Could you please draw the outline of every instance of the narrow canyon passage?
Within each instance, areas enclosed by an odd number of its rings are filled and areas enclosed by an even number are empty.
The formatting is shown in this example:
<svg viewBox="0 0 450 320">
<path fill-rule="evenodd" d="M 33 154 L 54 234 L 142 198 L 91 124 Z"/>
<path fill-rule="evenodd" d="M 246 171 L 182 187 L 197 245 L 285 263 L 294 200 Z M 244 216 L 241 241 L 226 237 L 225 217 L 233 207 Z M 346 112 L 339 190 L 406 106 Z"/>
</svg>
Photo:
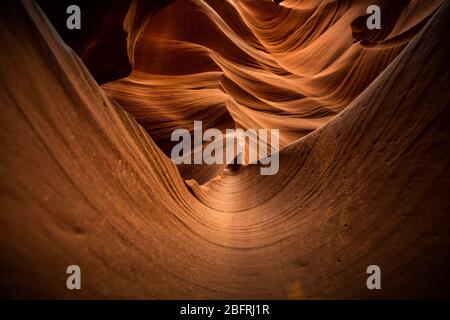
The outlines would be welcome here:
<svg viewBox="0 0 450 320">
<path fill-rule="evenodd" d="M 2 3 L 0 37 L 0 72 L 2 112 L 0 119 L 2 156 L 0 162 L 0 248 L 2 296 L 52 298 L 264 299 L 399 298 L 448 297 L 450 159 L 446 145 L 449 141 L 450 60 L 448 48 L 450 4 L 430 6 L 416 22 L 425 21 L 422 27 L 397 47 L 388 45 L 382 63 L 367 67 L 367 81 L 347 80 L 360 88 L 351 93 L 333 89 L 345 79 L 330 80 L 348 71 L 351 64 L 327 78 L 326 59 L 302 69 L 276 48 L 261 23 L 267 12 L 246 25 L 261 49 L 240 43 L 235 31 L 227 33 L 237 50 L 247 51 L 248 66 L 237 65 L 230 54 L 204 44 L 168 28 L 181 39 L 168 37 L 167 42 L 190 41 L 191 47 L 182 47 L 180 55 L 186 50 L 199 51 L 200 62 L 183 71 L 205 81 L 200 90 L 208 90 L 209 95 L 188 95 L 193 86 L 177 76 L 173 99 L 169 102 L 163 63 L 141 66 L 137 52 L 131 76 L 99 86 L 80 58 L 67 47 L 38 6 L 32 1 Z M 257 165 L 246 166 L 237 171 L 226 170 L 200 185 L 195 179 L 185 180 L 163 149 L 171 128 L 190 124 L 190 116 L 169 121 L 173 101 L 192 108 L 214 127 L 232 121 L 245 129 L 256 123 L 271 129 L 284 122 L 279 172 L 273 176 L 262 176 Z M 232 25 L 227 8 L 213 6 L 211 1 L 196 1 L 203 11 L 198 11 L 226 29 L 240 30 L 249 18 L 245 1 L 236 3 L 243 16 Z M 65 268 L 74 263 L 83 269 L 83 291 L 67 291 Z M 367 265 L 377 264 L 383 268 L 383 290 L 379 292 L 366 290 Z M 352 2 L 345 2 L 333 17 L 343 17 L 335 32 L 350 26 Z M 263 83 L 290 84 L 276 102 L 267 100 L 279 91 L 272 86 L 257 87 L 251 77 L 259 77 Z M 149 21 L 141 33 L 150 39 L 147 45 L 133 47 L 135 51 L 152 49 L 155 26 Z M 378 39 L 365 39 L 353 50 L 369 61 L 376 54 L 364 48 Z M 156 13 L 154 21 L 166 21 L 158 16 L 185 9 L 179 2 Z M 311 48 L 330 37 L 325 35 L 307 45 Z M 307 77 L 328 79 L 317 85 Z M 163 101 L 158 110 L 149 97 Z M 220 52 L 204 56 L 205 47 Z M 211 10 L 224 11 L 222 21 Z M 297 2 L 284 0 L 285 10 Z M 307 121 L 312 113 L 319 121 Z M 404 34 L 393 27 L 392 35 Z M 260 101 L 250 110 L 250 101 Z"/>
</svg>

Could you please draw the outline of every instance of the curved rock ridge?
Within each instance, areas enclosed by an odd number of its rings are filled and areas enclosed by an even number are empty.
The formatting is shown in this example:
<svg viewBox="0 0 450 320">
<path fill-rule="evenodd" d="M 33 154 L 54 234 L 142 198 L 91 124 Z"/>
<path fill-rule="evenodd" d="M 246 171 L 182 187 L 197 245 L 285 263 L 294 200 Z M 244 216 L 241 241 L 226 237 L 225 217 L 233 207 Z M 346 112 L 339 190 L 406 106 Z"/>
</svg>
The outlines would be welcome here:
<svg viewBox="0 0 450 320">
<path fill-rule="evenodd" d="M 129 53 L 133 62 L 133 71 L 129 77 L 103 85 L 103 89 L 139 121 L 168 156 L 173 145 L 169 138 L 173 130 L 180 127 L 193 131 L 193 120 L 202 120 L 206 128 L 216 127 L 221 129 L 238 127 L 248 129 L 281 129 L 280 144 L 284 146 L 295 141 L 328 122 L 346 107 L 373 82 L 413 38 L 443 1 L 321 1 L 316 0 L 298 1 L 284 1 L 279 5 L 270 0 L 250 1 L 177 0 L 167 6 L 142 24 L 130 44 Z M 372 4 L 379 5 L 382 11 L 382 30 L 368 30 L 366 26 L 366 8 Z M 202 176 L 192 172 L 191 176 L 203 183 Z M 199 167 L 189 168 L 195 171 Z"/>
<path fill-rule="evenodd" d="M 410 17 L 428 22 L 403 45 L 382 45 L 388 35 L 368 36 L 347 28 L 361 13 L 356 2 L 330 2 L 285 0 L 279 5 L 263 1 L 257 8 L 251 1 L 206 2 L 185 2 L 189 12 L 195 3 L 200 20 L 212 31 L 211 22 L 229 32 L 210 36 L 244 57 L 239 61 L 216 48 L 204 54 L 205 42 L 188 47 L 201 63 L 192 58 L 192 66 L 206 69 L 162 73 L 164 58 L 159 64 L 144 55 L 145 46 L 162 45 L 154 52 L 167 50 L 164 40 L 176 46 L 181 42 L 180 63 L 187 43 L 175 27 L 155 19 L 168 35 L 179 34 L 152 43 L 152 18 L 134 46 L 133 74 L 127 79 L 105 85 L 106 95 L 77 56 L 63 42 L 44 15 L 31 0 L 17 2 L 2 2 L 0 13 L 0 96 L 2 102 L 0 176 L 0 296 L 18 298 L 296 299 L 389 298 L 441 298 L 449 296 L 450 198 L 449 144 L 450 58 L 447 44 L 450 28 L 450 4 L 416 11 L 408 5 L 402 10 L 410 10 L 390 32 L 393 38 L 411 28 Z M 163 97 L 164 81 L 176 83 L 173 95 L 197 106 L 188 91 L 207 90 L 218 105 L 213 109 L 196 96 L 210 124 L 222 120 L 211 109 L 230 115 L 237 125 L 244 126 L 248 118 L 270 128 L 275 109 L 292 100 L 303 106 L 311 103 L 311 110 L 323 110 L 325 101 L 333 102 L 331 119 L 300 140 L 301 128 L 283 136 L 286 145 L 280 152 L 280 171 L 275 176 L 261 176 L 257 165 L 225 169 L 223 173 L 200 186 L 196 181 L 184 181 L 178 169 L 158 146 L 151 130 L 140 125 L 126 101 L 144 101 L 156 91 Z M 276 27 L 281 23 L 273 15 L 274 11 L 316 22 L 319 34 L 306 35 L 297 42 L 280 35 L 286 42 L 276 43 L 276 32 L 266 35 L 263 21 Z M 334 42 L 342 56 L 315 53 L 316 63 L 297 63 L 280 48 L 298 46 L 306 58 L 318 41 L 331 41 L 325 29 L 337 28 L 350 43 Z M 379 62 L 362 66 L 360 77 L 373 79 L 363 87 L 347 68 L 348 83 L 338 91 L 327 64 L 339 73 L 338 65 L 354 66 L 370 56 Z M 67 290 L 65 269 L 74 263 L 82 268 L 82 290 Z M 382 290 L 368 290 L 366 268 L 374 263 L 382 269 Z M 156 114 L 149 121 L 170 119 L 170 106 L 157 108 L 150 103 L 135 110 Z M 382 48 L 353 44 L 353 34 L 379 44 Z M 243 98 L 266 103 L 245 108 Z M 240 16 L 233 25 L 225 23 L 227 14 Z M 188 79 L 195 76 L 203 85 L 196 90 Z M 174 128 L 187 120 L 174 115 Z M 184 10 L 179 1 L 166 10 Z M 307 109 L 295 108 L 288 112 L 304 115 Z M 353 59 L 352 51 L 361 53 L 361 59 Z M 249 33 L 244 41 L 239 29 Z M 160 127 L 161 138 L 168 127 Z M 293 96 L 284 89 L 306 97 Z M 154 16 L 170 14 L 163 10 Z M 338 104 L 348 99 L 348 106 Z M 232 97 L 231 90 L 241 93 Z"/>
</svg>

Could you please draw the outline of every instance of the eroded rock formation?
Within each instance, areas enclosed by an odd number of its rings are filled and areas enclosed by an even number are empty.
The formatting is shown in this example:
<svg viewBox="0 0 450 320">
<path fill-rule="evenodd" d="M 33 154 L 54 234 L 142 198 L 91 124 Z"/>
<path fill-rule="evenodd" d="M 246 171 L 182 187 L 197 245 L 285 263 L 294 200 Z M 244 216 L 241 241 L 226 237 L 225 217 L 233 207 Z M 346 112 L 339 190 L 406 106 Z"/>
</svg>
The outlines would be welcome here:
<svg viewBox="0 0 450 320">
<path fill-rule="evenodd" d="M 402 6 L 388 32 L 376 36 L 363 33 L 358 17 L 365 14 L 363 1 L 326 2 L 285 0 L 278 5 L 271 1 L 177 1 L 152 16 L 135 37 L 129 33 L 127 50 L 133 70 L 127 78 L 99 86 L 78 56 L 66 46 L 33 1 L 3 2 L 0 12 L 0 96 L 2 100 L 0 178 L 0 288 L 3 297 L 74 298 L 281 298 L 421 298 L 448 297 L 450 180 L 449 171 L 449 54 L 448 47 L 450 7 L 438 1 L 418 1 Z M 198 116 L 211 126 L 280 127 L 285 148 L 280 151 L 280 172 L 274 176 L 260 176 L 258 166 L 251 165 L 235 170 L 225 169 L 201 185 L 193 180 L 186 182 L 162 149 L 172 128 L 186 127 Z M 67 265 L 76 264 L 82 268 L 83 290 L 70 292 L 65 286 Z M 383 290 L 368 291 L 366 287 L 366 268 L 373 263 L 382 267 Z"/>
</svg>

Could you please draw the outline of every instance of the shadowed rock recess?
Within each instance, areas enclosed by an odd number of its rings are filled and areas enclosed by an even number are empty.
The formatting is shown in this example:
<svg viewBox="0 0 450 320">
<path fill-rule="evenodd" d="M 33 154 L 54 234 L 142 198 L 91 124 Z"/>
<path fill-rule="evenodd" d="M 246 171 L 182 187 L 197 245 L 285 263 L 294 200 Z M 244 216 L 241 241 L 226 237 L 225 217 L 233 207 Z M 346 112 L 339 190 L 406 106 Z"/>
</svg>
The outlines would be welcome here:
<svg viewBox="0 0 450 320">
<path fill-rule="evenodd" d="M 230 1 L 196 0 L 165 2 L 151 8 L 136 0 L 123 12 L 106 9 L 97 36 L 68 40 L 75 51 L 66 45 L 50 22 L 52 13 L 29 0 L 0 2 L 0 93 L 2 113 L 0 119 L 0 295 L 6 298 L 286 299 L 401 298 L 442 298 L 450 296 L 450 165 L 450 58 L 449 54 L 450 8 L 447 1 L 352 1 L 289 0 L 281 1 Z M 280 128 L 280 170 L 275 176 L 261 176 L 258 165 L 245 165 L 237 170 L 222 166 L 175 166 L 170 159 L 170 133 L 177 128 L 192 130 L 193 120 L 202 120 L 206 128 Z M 365 30 L 366 7 L 377 3 L 383 11 L 382 30 Z M 82 291 L 66 289 L 66 267 L 75 263 L 82 269 Z M 366 267 L 373 264 L 381 266 L 382 290 L 366 289 Z"/>
</svg>

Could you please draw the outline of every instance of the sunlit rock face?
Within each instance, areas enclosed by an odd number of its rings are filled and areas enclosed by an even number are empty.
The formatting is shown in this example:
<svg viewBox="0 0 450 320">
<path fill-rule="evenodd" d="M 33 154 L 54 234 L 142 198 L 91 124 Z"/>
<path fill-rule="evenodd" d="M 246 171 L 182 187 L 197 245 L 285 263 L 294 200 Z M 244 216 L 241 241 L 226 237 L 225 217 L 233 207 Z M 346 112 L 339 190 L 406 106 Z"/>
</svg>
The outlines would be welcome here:
<svg viewBox="0 0 450 320">
<path fill-rule="evenodd" d="M 129 53 L 133 63 L 133 70 L 128 77 L 105 84 L 102 88 L 127 111 L 131 113 L 168 156 L 173 146 L 170 137 L 173 130 L 181 127 L 193 131 L 193 120 L 202 120 L 205 128 L 277 128 L 281 130 L 280 144 L 286 146 L 325 124 L 354 101 L 395 58 L 413 38 L 443 1 L 333 1 L 285 1 L 278 5 L 271 1 L 211 1 L 179 0 L 170 4 L 151 17 L 139 30 L 139 36 L 129 43 Z M 183 176 L 203 182 L 220 173 L 223 168 L 210 167 L 211 174 L 205 176 L 205 167 L 181 167 Z M 382 30 L 368 30 L 366 8 L 373 4 L 379 5 L 382 13 Z"/>
<path fill-rule="evenodd" d="M 315 0 L 253 1 L 176 0 L 170 3 L 154 1 L 121 1 L 105 7 L 80 2 L 83 20 L 80 33 L 64 30 L 65 6 L 44 1 L 5 1 L 0 3 L 0 97 L 3 105 L 0 120 L 0 295 L 9 298 L 305 299 L 380 298 L 449 298 L 450 199 L 449 108 L 450 58 L 447 44 L 450 27 L 450 5 L 444 1 L 324 1 Z M 170 157 L 172 130 L 179 128 L 193 129 L 194 120 L 202 121 L 205 129 L 253 128 L 280 129 L 279 172 L 273 176 L 260 175 L 260 165 L 175 166 Z M 384 11 L 381 30 L 365 29 L 367 5 L 376 3 Z M 66 289 L 66 267 L 75 264 L 82 269 L 82 290 Z M 381 266 L 382 290 L 368 290 L 366 270 L 369 265 Z"/>
</svg>

